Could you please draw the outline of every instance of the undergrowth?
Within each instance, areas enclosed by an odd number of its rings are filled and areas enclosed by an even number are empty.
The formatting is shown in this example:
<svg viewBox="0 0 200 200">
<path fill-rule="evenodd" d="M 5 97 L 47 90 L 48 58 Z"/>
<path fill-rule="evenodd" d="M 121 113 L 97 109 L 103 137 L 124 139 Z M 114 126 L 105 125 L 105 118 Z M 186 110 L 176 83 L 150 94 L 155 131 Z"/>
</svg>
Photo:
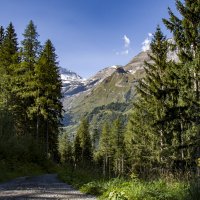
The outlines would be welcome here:
<svg viewBox="0 0 200 200">
<path fill-rule="evenodd" d="M 8 181 L 9 180 L 22 176 L 29 176 L 38 175 L 44 173 L 45 169 L 40 166 L 36 165 L 38 164 L 30 163 L 10 163 L 0 162 L 0 182 Z"/>
<path fill-rule="evenodd" d="M 66 165 L 64 165 L 57 168 L 58 176 L 59 178 L 65 182 L 66 182 L 74 186 L 74 187 L 79 189 L 80 188 L 84 185 L 94 181 L 98 181 L 103 178 L 102 177 L 98 170 L 91 166 L 84 167 L 84 168 L 85 169 L 77 167 L 75 170 L 73 167 Z"/>
<path fill-rule="evenodd" d="M 69 167 L 65 166 L 59 168 L 59 177 L 64 181 L 70 184 L 79 189 L 83 192 L 89 194 L 95 195 L 101 200 L 200 200 L 200 183 L 198 179 L 190 183 L 186 181 L 174 179 L 166 179 L 164 178 L 156 180 L 150 181 L 144 181 L 137 178 L 127 179 L 121 178 L 105 179 L 93 169 L 77 169 L 75 170 Z"/>
</svg>

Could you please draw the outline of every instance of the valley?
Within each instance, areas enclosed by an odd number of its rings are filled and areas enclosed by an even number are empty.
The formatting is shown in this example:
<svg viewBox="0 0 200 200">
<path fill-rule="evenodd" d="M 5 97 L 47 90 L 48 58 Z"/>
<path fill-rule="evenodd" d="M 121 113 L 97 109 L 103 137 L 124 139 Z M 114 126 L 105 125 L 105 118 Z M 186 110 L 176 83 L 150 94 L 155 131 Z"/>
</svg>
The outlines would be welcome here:
<svg viewBox="0 0 200 200">
<path fill-rule="evenodd" d="M 63 93 L 63 99 L 62 99 L 64 110 L 64 116 L 63 123 L 66 129 L 75 131 L 76 128 L 79 123 L 81 117 L 88 115 L 94 111 L 99 109 L 95 116 L 90 117 L 90 121 L 93 122 L 99 121 L 100 122 L 104 120 L 99 119 L 98 114 L 99 114 L 108 109 L 109 113 L 106 114 L 111 117 L 114 113 L 115 117 L 118 115 L 126 115 L 132 107 L 133 100 L 135 95 L 135 86 L 140 78 L 141 79 L 144 75 L 144 61 L 149 61 L 148 52 L 142 52 L 134 57 L 127 65 L 123 66 L 113 66 L 105 68 L 98 72 L 93 76 L 86 80 L 82 78 L 78 75 L 69 71 L 64 69 L 60 71 L 63 85 L 62 91 Z M 109 109 L 109 105 L 117 104 L 118 103 L 124 104 L 126 108 L 121 112 L 119 107 L 118 110 Z"/>
</svg>

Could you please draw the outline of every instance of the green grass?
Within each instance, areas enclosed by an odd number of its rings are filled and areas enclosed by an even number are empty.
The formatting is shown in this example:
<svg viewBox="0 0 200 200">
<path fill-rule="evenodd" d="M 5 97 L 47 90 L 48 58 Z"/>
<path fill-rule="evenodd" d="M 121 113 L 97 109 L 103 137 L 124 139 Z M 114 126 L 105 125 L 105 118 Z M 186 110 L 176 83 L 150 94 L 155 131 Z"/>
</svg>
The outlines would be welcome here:
<svg viewBox="0 0 200 200">
<path fill-rule="evenodd" d="M 96 195 L 101 200 L 200 200 L 200 180 L 197 180 L 191 183 L 185 182 L 183 180 L 167 179 L 162 179 L 151 181 L 143 181 L 136 178 L 130 179 L 129 180 L 121 178 L 115 178 L 108 180 L 102 178 L 100 174 L 96 173 L 94 169 L 88 170 L 90 169 L 78 169 L 74 171 L 68 167 L 60 167 L 59 175 L 61 179 L 79 189 L 83 192 L 89 194 Z"/>
<path fill-rule="evenodd" d="M 83 169 L 84 168 L 78 168 L 75 170 L 71 167 L 67 165 L 64 166 L 64 165 L 57 168 L 58 177 L 65 182 L 66 182 L 72 185 L 76 188 L 79 189 L 84 185 L 93 181 L 97 181 L 101 179 L 101 174 L 99 174 L 98 170 L 97 170 L 93 167 L 88 166 Z"/>
<path fill-rule="evenodd" d="M 150 182 L 145 182 L 137 180 L 131 180 L 127 181 L 123 179 L 119 179 L 117 178 L 111 180 L 107 182 L 93 182 L 86 184 L 82 186 L 81 191 L 85 192 L 86 193 L 90 193 L 95 194 L 95 192 L 99 195 L 100 193 L 100 195 L 99 199 L 104 200 L 106 199 L 111 200 L 183 200 L 185 197 L 187 193 L 187 187 L 185 183 L 175 181 L 171 182 L 170 183 L 163 180 L 159 180 Z"/>
</svg>

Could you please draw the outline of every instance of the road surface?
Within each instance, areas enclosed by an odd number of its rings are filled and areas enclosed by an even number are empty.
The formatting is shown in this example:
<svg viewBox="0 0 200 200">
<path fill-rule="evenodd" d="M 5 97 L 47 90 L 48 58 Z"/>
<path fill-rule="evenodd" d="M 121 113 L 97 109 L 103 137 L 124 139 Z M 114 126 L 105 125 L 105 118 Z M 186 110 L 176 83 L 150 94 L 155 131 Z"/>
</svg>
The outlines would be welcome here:
<svg viewBox="0 0 200 200">
<path fill-rule="evenodd" d="M 76 190 L 69 185 L 65 183 L 64 183 L 58 179 L 56 174 L 47 174 L 43 175 L 34 177 L 21 177 L 11 181 L 1 184 L 0 185 L 0 200 L 54 200 L 96 200 L 96 198 L 92 196 L 88 195 L 86 195 L 77 190 Z"/>
</svg>

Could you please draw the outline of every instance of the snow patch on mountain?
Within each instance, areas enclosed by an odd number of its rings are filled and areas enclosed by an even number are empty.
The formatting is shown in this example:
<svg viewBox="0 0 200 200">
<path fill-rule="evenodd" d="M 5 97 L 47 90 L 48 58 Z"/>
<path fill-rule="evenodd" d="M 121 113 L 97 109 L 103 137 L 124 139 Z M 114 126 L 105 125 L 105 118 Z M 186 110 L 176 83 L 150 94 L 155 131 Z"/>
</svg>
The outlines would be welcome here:
<svg viewBox="0 0 200 200">
<path fill-rule="evenodd" d="M 60 67 L 60 73 L 61 79 L 63 83 L 67 82 L 67 83 L 71 81 L 83 81 L 84 79 L 76 73 L 71 71 L 72 70 L 70 70 L 63 68 Z"/>
</svg>

